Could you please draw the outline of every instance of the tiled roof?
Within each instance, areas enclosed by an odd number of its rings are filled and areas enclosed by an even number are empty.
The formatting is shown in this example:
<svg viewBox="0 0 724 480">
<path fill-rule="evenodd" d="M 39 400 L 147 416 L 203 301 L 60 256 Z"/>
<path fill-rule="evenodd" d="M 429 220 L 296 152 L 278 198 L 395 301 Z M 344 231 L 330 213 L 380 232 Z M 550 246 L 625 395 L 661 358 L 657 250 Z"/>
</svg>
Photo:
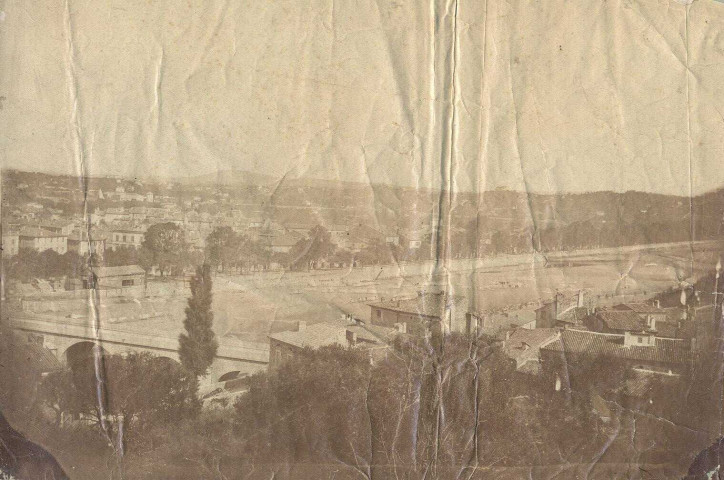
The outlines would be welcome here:
<svg viewBox="0 0 724 480">
<path fill-rule="evenodd" d="M 624 336 L 616 334 L 608 334 L 568 329 L 562 331 L 559 339 L 541 348 L 542 351 L 561 352 L 576 354 L 585 354 L 593 356 L 604 356 L 637 361 L 644 361 L 674 364 L 680 364 L 691 360 L 691 353 L 688 343 L 682 340 L 657 338 L 654 346 L 625 346 L 623 342 Z"/>
<path fill-rule="evenodd" d="M 50 220 L 45 220 L 40 223 L 41 228 L 42 227 L 46 227 L 63 228 L 72 225 L 72 222 L 68 221 L 55 220 L 49 219 Z"/>
<path fill-rule="evenodd" d="M 479 332 L 480 333 L 493 336 L 502 331 L 506 331 L 512 328 L 517 328 L 529 323 L 535 322 L 535 311 L 517 310 L 518 311 L 496 312 L 475 312 L 474 315 L 484 319 L 483 325 Z"/>
<path fill-rule="evenodd" d="M 660 321 L 655 323 L 655 329 L 651 329 L 647 326 L 646 321 L 641 318 L 638 313 L 630 310 L 609 310 L 598 312 L 597 315 L 606 325 L 610 329 L 614 330 L 635 332 L 646 331 L 655 331 L 658 337 L 677 338 L 678 329 L 676 323 Z"/>
<path fill-rule="evenodd" d="M 346 327 L 346 330 L 352 332 L 356 333 L 358 341 L 362 341 L 379 344 L 386 343 L 391 340 L 397 335 L 397 329 L 377 325 L 367 324 L 354 324 Z"/>
<path fill-rule="evenodd" d="M 443 318 L 446 307 L 457 306 L 462 306 L 465 300 L 465 297 L 453 297 L 443 294 L 424 294 L 411 299 L 403 299 L 369 304 L 373 307 L 399 312 L 425 316 Z"/>
<path fill-rule="evenodd" d="M 679 330 L 676 324 L 672 323 L 658 321 L 655 325 L 655 329 L 656 335 L 660 337 L 673 338 L 679 338 Z"/>
<path fill-rule="evenodd" d="M 615 306 L 614 308 L 618 310 L 627 309 L 635 312 L 640 314 L 649 313 L 666 313 L 666 310 L 662 308 L 644 303 L 626 303 Z"/>
<path fill-rule="evenodd" d="M 112 230 L 113 232 L 124 233 L 144 233 L 145 229 L 141 227 L 132 225 L 116 225 Z"/>
<path fill-rule="evenodd" d="M 585 307 L 574 307 L 558 315 L 557 321 L 568 323 L 581 323 L 585 318 L 588 314 L 588 309 Z"/>
<path fill-rule="evenodd" d="M 133 275 L 144 274 L 145 272 L 140 266 L 136 265 L 125 265 L 127 266 L 105 267 L 97 267 L 92 270 L 95 276 L 100 278 L 118 276 Z"/>
<path fill-rule="evenodd" d="M 269 337 L 274 340 L 302 348 L 309 347 L 314 349 L 330 345 L 344 345 L 346 340 L 345 327 L 333 325 L 325 323 L 317 323 L 305 327 L 299 331 L 287 331 L 271 334 Z"/>
<path fill-rule="evenodd" d="M 505 354 L 512 358 L 517 358 L 532 350 L 537 350 L 549 342 L 554 340 L 558 337 L 559 331 L 554 328 L 528 329 L 519 328 L 512 332 L 509 338 L 505 341 L 504 348 Z"/>
<path fill-rule="evenodd" d="M 603 321 L 607 328 L 614 330 L 627 331 L 642 331 L 647 329 L 646 322 L 635 312 L 627 310 L 606 310 L 597 312 L 596 316 Z"/>
<path fill-rule="evenodd" d="M 67 236 L 60 233 L 56 233 L 43 229 L 35 227 L 24 227 L 19 231 L 19 236 L 24 237 L 38 238 L 51 237 L 64 237 Z"/>
</svg>

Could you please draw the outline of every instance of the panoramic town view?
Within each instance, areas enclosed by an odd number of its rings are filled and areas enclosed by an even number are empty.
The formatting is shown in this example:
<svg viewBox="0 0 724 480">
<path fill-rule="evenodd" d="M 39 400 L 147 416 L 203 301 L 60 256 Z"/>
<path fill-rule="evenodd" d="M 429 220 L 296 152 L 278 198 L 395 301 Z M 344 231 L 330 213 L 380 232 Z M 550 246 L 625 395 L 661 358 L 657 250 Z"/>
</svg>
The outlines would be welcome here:
<svg viewBox="0 0 724 480">
<path fill-rule="evenodd" d="M 2 181 L 2 316 L 0 341 L 3 427 L 24 454 L 4 461 L 18 478 L 666 478 L 703 478 L 713 467 L 703 459 L 720 434 L 722 420 L 721 255 L 724 245 L 724 189 L 691 198 L 634 192 L 537 195 L 502 188 L 480 194 L 456 193 L 447 204 L 442 191 L 300 179 L 281 181 L 242 172 L 159 181 L 113 176 L 87 178 L 5 169 Z"/>
</svg>

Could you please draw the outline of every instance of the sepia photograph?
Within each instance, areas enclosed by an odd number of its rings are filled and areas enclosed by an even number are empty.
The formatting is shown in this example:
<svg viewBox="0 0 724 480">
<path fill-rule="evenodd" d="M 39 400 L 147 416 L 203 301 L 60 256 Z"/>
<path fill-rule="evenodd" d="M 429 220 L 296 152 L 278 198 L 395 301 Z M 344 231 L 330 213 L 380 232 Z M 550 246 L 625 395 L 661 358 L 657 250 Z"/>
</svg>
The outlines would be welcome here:
<svg viewBox="0 0 724 480">
<path fill-rule="evenodd" d="M 109 479 L 387 480 L 724 479 L 724 2 L 716 0 L 375 0 L 274 0 L 263 2 L 216 0 L 0 0 L 0 206 L 2 261 L 0 276 L 0 480 Z"/>
</svg>

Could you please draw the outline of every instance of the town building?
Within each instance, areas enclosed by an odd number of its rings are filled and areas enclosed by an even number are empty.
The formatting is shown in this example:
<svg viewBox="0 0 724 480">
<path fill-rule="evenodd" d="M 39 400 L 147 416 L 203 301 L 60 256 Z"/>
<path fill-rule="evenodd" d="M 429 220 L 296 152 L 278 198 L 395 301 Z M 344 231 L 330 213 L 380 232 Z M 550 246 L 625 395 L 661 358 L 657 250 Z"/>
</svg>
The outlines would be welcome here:
<svg viewBox="0 0 724 480">
<path fill-rule="evenodd" d="M 333 224 L 325 226 L 329 232 L 331 238 L 331 242 L 335 244 L 340 248 L 348 248 L 349 244 L 349 227 L 346 225 L 336 224 Z"/>
<path fill-rule="evenodd" d="M 518 328 L 512 331 L 508 331 L 503 345 L 503 351 L 507 357 L 511 359 L 515 364 L 516 370 L 526 373 L 537 374 L 540 372 L 540 349 L 560 338 L 560 330 L 555 328 L 537 329 Z"/>
<path fill-rule="evenodd" d="M 285 362 L 292 361 L 307 349 L 313 350 L 324 347 L 336 345 L 342 347 L 364 350 L 369 356 L 371 362 L 379 361 L 387 355 L 388 344 L 397 334 L 404 333 L 404 329 L 390 329 L 354 321 L 347 325 L 338 325 L 327 323 L 319 323 L 308 325 L 303 321 L 299 321 L 296 330 L 279 332 L 269 335 L 270 345 L 270 357 L 269 369 L 276 369 Z"/>
<path fill-rule="evenodd" d="M 669 311 L 663 308 L 662 309 L 657 301 L 653 306 L 645 303 L 625 303 L 616 305 L 612 307 L 612 310 L 623 311 L 628 311 L 636 313 L 641 318 L 645 320 L 649 323 L 654 322 L 654 323 L 665 322 L 668 320 Z"/>
<path fill-rule="evenodd" d="M 594 332 L 573 329 L 564 329 L 557 340 L 541 347 L 541 362 L 557 365 L 564 369 L 566 365 L 582 361 L 602 358 L 622 361 L 627 367 L 663 373 L 683 373 L 690 367 L 692 357 L 691 342 L 681 339 L 659 338 L 648 332 L 634 333 L 628 332 L 621 334 Z"/>
<path fill-rule="evenodd" d="M 677 324 L 666 322 L 666 314 L 662 315 L 642 314 L 629 309 L 612 310 L 598 310 L 587 318 L 586 325 L 590 330 L 599 332 L 620 334 L 631 333 L 648 332 L 654 334 L 659 337 L 674 338 L 678 337 L 679 329 Z"/>
<path fill-rule="evenodd" d="M 113 250 L 122 247 L 129 247 L 139 249 L 144 239 L 144 230 L 137 228 L 116 228 L 111 230 L 111 234 L 110 239 L 107 240 L 107 247 Z"/>
<path fill-rule="evenodd" d="M 87 269 L 80 278 L 68 279 L 67 288 L 71 290 L 86 289 L 96 289 L 100 290 L 119 289 L 124 289 L 130 296 L 137 296 L 143 293 L 146 285 L 146 275 L 144 270 L 138 265 L 125 265 L 127 266 L 107 267 L 96 267 Z"/>
<path fill-rule="evenodd" d="M 358 224 L 350 229 L 349 233 L 348 248 L 357 251 L 372 245 L 385 245 L 385 236 L 380 232 L 371 227 L 362 224 Z"/>
<path fill-rule="evenodd" d="M 68 236 L 67 243 L 67 247 L 68 251 L 74 252 L 79 255 L 84 256 L 92 254 L 99 259 L 103 259 L 105 255 L 106 241 L 105 235 L 95 232 L 89 237 L 88 233 L 82 230 L 80 231 L 75 231 Z"/>
<path fill-rule="evenodd" d="M 523 309 L 522 310 L 497 312 L 470 312 L 466 313 L 465 322 L 465 332 L 474 335 L 487 335 L 494 336 L 500 332 L 518 328 L 531 329 L 536 328 L 536 319 L 535 312 Z"/>
<path fill-rule="evenodd" d="M 75 228 L 75 226 L 72 222 L 51 220 L 46 220 L 41 222 L 40 222 L 39 226 L 41 229 L 49 231 L 49 232 L 61 234 L 66 236 L 71 234 Z"/>
<path fill-rule="evenodd" d="M 577 294 L 568 296 L 560 294 L 556 294 L 552 300 L 543 304 L 542 306 L 535 310 L 536 314 L 536 328 L 543 328 L 581 326 L 589 313 L 589 308 L 584 303 L 584 296 L 581 290 Z"/>
<path fill-rule="evenodd" d="M 65 254 L 67 251 L 67 235 L 60 233 L 56 233 L 36 227 L 23 227 L 19 233 L 19 249 L 28 248 L 38 252 L 42 252 L 46 250 L 52 250 L 60 254 Z"/>
<path fill-rule="evenodd" d="M 407 324 L 407 333 L 420 336 L 424 336 L 437 332 L 464 331 L 466 324 L 466 298 L 448 295 L 444 292 L 436 293 L 428 293 L 420 292 L 417 297 L 413 298 L 392 300 L 369 304 L 371 311 L 371 324 L 393 328 L 397 325 Z"/>
<path fill-rule="evenodd" d="M 2 238 L 2 256 L 6 257 L 10 256 L 17 255 L 19 251 L 19 235 L 17 231 L 3 229 Z"/>
<path fill-rule="evenodd" d="M 285 254 L 290 252 L 293 247 L 304 237 L 299 234 L 292 231 L 290 232 L 286 232 L 272 238 L 269 242 L 269 248 L 272 252 Z"/>
<path fill-rule="evenodd" d="M 121 207 L 112 207 L 107 209 L 103 214 L 103 221 L 109 224 L 120 222 L 128 222 L 132 220 L 132 216 L 130 212 L 126 209 Z"/>
</svg>

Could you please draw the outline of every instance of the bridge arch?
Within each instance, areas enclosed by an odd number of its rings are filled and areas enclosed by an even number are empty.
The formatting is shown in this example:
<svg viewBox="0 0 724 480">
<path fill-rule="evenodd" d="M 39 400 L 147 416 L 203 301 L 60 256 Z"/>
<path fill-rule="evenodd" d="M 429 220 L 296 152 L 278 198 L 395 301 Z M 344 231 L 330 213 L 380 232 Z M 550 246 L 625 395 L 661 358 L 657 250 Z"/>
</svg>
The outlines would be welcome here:
<svg viewBox="0 0 724 480">
<path fill-rule="evenodd" d="M 108 355 L 108 353 L 102 346 L 95 342 L 83 340 L 73 344 L 64 351 L 63 355 L 63 359 L 68 366 L 72 369 L 76 369 L 73 367 L 79 367 L 88 362 L 95 362 L 96 354 L 100 354 L 101 357 Z"/>
<path fill-rule="evenodd" d="M 230 371 L 225 373 L 219 377 L 218 381 L 220 382 L 224 382 L 238 378 L 241 374 L 242 373 L 238 370 L 234 370 L 236 371 Z"/>
</svg>

